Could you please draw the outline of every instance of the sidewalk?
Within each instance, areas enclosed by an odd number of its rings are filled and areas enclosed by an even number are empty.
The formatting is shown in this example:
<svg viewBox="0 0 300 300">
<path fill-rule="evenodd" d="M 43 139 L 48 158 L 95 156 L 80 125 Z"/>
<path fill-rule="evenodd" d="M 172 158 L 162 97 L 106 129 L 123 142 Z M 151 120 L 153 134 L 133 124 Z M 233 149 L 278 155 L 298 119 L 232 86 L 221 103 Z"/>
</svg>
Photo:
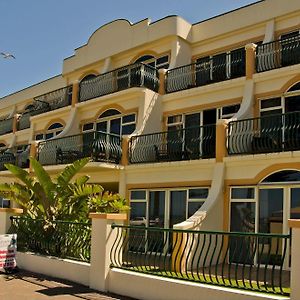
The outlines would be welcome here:
<svg viewBox="0 0 300 300">
<path fill-rule="evenodd" d="M 64 280 L 49 277 L 21 270 L 18 273 L 10 275 L 5 274 L 0 272 L 0 300 L 41 300 L 45 299 L 60 300 L 108 300 L 135 300 L 131 298 L 121 296 L 97 292 L 86 287 L 75 283 Z"/>
</svg>

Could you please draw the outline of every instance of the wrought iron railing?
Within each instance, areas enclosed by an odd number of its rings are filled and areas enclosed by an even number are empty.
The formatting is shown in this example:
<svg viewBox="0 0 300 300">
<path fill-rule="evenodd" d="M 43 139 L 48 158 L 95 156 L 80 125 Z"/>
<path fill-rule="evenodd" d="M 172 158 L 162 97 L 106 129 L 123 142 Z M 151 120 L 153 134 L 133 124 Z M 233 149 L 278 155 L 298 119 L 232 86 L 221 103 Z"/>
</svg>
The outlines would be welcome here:
<svg viewBox="0 0 300 300">
<path fill-rule="evenodd" d="M 290 293 L 289 271 L 284 271 L 284 266 L 288 265 L 287 248 L 291 239 L 289 235 L 254 233 L 220 232 L 166 229 L 151 227 L 113 225 L 113 230 L 117 230 L 116 238 L 111 251 L 111 266 L 114 267 L 142 273 L 197 282 L 255 291 L 286 295 Z"/>
<path fill-rule="evenodd" d="M 71 163 L 78 159 L 85 157 L 90 157 L 94 161 L 101 161 L 115 163 L 119 163 L 122 154 L 121 143 L 121 136 L 103 132 L 86 132 L 86 133 L 58 138 L 40 142 L 38 146 L 38 159 L 42 165 L 47 165 L 66 164 Z"/>
<path fill-rule="evenodd" d="M 300 35 L 293 37 L 279 40 L 268 43 L 262 44 L 257 46 L 256 51 L 256 68 L 257 72 L 262 72 L 278 68 L 292 65 L 300 63 Z"/>
<path fill-rule="evenodd" d="M 18 120 L 18 130 L 22 130 L 25 129 L 30 128 L 30 119 L 31 113 L 29 112 L 26 112 L 22 113 Z"/>
<path fill-rule="evenodd" d="M 2 135 L 13 132 L 13 122 L 14 118 L 6 118 L 8 119 L 4 119 L 0 120 L 0 135 Z"/>
<path fill-rule="evenodd" d="M 79 223 L 64 221 L 55 221 L 46 223 L 45 220 L 33 219 L 26 217 L 11 217 L 11 226 L 8 233 L 17 233 L 17 250 L 23 252 L 28 251 L 45 255 L 49 255 L 63 258 L 67 258 L 89 262 L 90 260 L 91 238 L 91 223 Z"/>
<path fill-rule="evenodd" d="M 81 82 L 80 84 L 79 101 L 81 102 L 89 100 L 94 98 L 130 88 L 133 87 L 146 87 L 154 91 L 158 91 L 159 80 L 158 79 L 158 71 L 151 66 L 140 63 L 130 65 L 99 75 L 94 78 Z"/>
<path fill-rule="evenodd" d="M 293 112 L 284 114 L 266 116 L 229 122 L 228 127 L 228 131 L 227 146 L 229 154 L 251 154 L 276 152 L 300 150 L 300 112 Z"/>
<path fill-rule="evenodd" d="M 205 85 L 216 82 L 224 81 L 230 79 L 245 76 L 245 49 L 240 49 L 227 54 L 225 60 L 218 60 L 217 56 L 208 59 L 202 62 L 198 62 L 191 64 L 172 69 L 167 71 L 166 76 L 166 92 L 169 93 Z"/>
<path fill-rule="evenodd" d="M 72 85 L 61 88 L 39 96 L 34 98 L 35 102 L 35 109 L 32 110 L 31 115 L 35 115 L 40 114 L 47 111 L 54 110 L 67 106 L 71 104 L 72 94 Z"/>
<path fill-rule="evenodd" d="M 12 164 L 23 168 L 27 168 L 29 167 L 29 163 L 30 145 L 20 145 L 13 147 L 0 150 L 0 171 L 2 171 L 7 170 L 5 166 L 5 164 Z"/>
<path fill-rule="evenodd" d="M 192 160 L 203 158 L 211 158 L 215 157 L 215 125 L 207 125 L 203 126 L 200 126 L 177 130 L 135 136 L 131 137 L 129 144 L 129 160 L 131 164 L 138 163 L 163 162 L 169 161 Z"/>
</svg>

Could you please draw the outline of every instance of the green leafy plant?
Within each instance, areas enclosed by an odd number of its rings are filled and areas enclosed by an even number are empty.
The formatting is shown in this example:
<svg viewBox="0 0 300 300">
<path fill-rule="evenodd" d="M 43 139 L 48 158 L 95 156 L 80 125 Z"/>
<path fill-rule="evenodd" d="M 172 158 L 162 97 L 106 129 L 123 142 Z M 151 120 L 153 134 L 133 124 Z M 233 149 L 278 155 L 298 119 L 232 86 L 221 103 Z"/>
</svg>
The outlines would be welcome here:
<svg viewBox="0 0 300 300">
<path fill-rule="evenodd" d="M 0 195 L 9 199 L 17 203 L 25 209 L 28 216 L 33 219 L 43 219 L 49 224 L 54 221 L 58 220 L 77 221 L 86 221 L 90 211 L 101 212 L 111 212 L 115 213 L 125 211 L 129 209 L 125 200 L 117 194 L 112 194 L 104 191 L 101 185 L 88 183 L 89 176 L 85 175 L 72 180 L 75 176 L 88 162 L 90 158 L 84 158 L 76 161 L 72 164 L 67 166 L 64 170 L 53 179 L 50 176 L 40 163 L 35 158 L 30 158 L 33 174 L 31 174 L 23 169 L 11 164 L 5 164 L 6 168 L 17 178 L 19 182 L 0 184 Z"/>
</svg>

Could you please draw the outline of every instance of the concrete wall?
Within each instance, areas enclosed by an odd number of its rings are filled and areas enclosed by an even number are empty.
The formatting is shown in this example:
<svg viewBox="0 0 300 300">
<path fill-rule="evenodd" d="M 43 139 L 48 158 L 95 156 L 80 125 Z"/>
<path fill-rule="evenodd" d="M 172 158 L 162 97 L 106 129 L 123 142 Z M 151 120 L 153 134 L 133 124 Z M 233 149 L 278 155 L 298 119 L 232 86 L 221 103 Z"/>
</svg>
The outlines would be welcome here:
<svg viewBox="0 0 300 300">
<path fill-rule="evenodd" d="M 68 280 L 88 286 L 89 285 L 90 265 L 89 263 L 79 262 L 72 260 L 65 259 L 61 259 L 54 257 L 50 257 L 29 253 L 17 252 L 17 265 L 19 268 L 38 273 L 59 278 Z"/>
<path fill-rule="evenodd" d="M 184 281 L 170 279 L 141 274 L 115 269 L 111 269 L 109 276 L 109 291 L 118 294 L 132 297 L 143 300 L 209 300 L 253 300 L 282 299 L 282 297 L 243 291 L 239 290 L 217 287 L 209 285 L 192 283 Z"/>
</svg>

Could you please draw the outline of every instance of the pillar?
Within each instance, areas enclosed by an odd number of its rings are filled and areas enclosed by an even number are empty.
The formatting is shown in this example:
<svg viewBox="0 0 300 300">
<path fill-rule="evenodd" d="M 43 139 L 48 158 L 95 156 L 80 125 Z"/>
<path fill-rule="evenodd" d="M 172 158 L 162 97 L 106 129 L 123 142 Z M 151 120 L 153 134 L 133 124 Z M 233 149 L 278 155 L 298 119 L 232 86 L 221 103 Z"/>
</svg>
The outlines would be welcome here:
<svg viewBox="0 0 300 300">
<path fill-rule="evenodd" d="M 90 288 L 95 289 L 101 291 L 108 291 L 108 278 L 110 267 L 110 255 L 111 249 L 117 237 L 117 230 L 112 229 L 112 224 L 117 224 L 122 225 L 127 218 L 127 214 L 113 214 L 91 213 L 90 217 L 92 220 L 91 250 L 90 271 L 90 278 L 89 282 Z"/>
<path fill-rule="evenodd" d="M 165 83 L 166 78 L 166 74 L 167 70 L 165 69 L 160 69 L 158 70 L 159 74 L 159 88 L 158 93 L 162 95 L 166 94 Z"/>
<path fill-rule="evenodd" d="M 226 140 L 227 136 L 226 137 L 227 126 L 227 122 L 228 121 L 220 119 L 222 120 L 218 120 L 216 126 L 216 162 L 223 162 L 223 158 L 227 156 Z"/>
<path fill-rule="evenodd" d="M 72 99 L 71 104 L 73 108 L 77 102 L 78 104 L 79 100 L 79 81 L 75 81 L 73 84 L 72 91 Z"/>
<path fill-rule="evenodd" d="M 122 146 L 121 144 L 122 150 L 121 165 L 125 166 L 129 164 L 129 136 L 123 136 L 122 139 Z"/>
<path fill-rule="evenodd" d="M 252 79 L 253 75 L 256 71 L 256 49 L 257 45 L 253 43 L 252 43 L 245 45 L 246 57 L 246 79 Z"/>
</svg>

